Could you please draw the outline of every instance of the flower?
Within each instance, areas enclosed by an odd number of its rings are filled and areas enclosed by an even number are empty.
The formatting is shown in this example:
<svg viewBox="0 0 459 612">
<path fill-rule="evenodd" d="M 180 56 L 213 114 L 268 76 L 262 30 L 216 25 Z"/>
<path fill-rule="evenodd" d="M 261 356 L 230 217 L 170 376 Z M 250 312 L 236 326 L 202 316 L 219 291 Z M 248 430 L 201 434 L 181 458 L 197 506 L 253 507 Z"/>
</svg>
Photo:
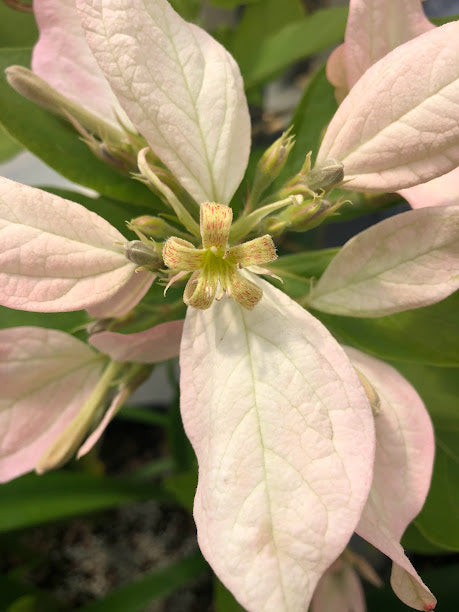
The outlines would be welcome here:
<svg viewBox="0 0 459 612">
<path fill-rule="evenodd" d="M 143 179 L 170 205 L 190 237 L 168 237 L 163 246 L 163 259 L 172 271 L 154 270 L 163 278 L 191 271 L 184 298 L 188 306 L 180 348 L 181 412 L 185 429 L 200 463 L 194 510 L 200 548 L 218 576 L 248 610 L 306 610 L 321 577 L 342 553 L 355 529 L 394 560 L 393 585 L 401 599 L 416 609 L 431 609 L 434 599 L 411 566 L 399 544 L 402 533 L 422 505 L 428 490 L 433 449 L 431 424 L 408 384 L 386 365 L 342 348 L 316 318 L 284 293 L 253 274 L 252 268 L 274 259 L 274 245 L 259 227 L 277 208 L 300 204 L 291 200 L 258 206 L 257 198 L 233 225 L 229 204 L 245 173 L 250 145 L 249 116 L 240 73 L 229 53 L 203 30 L 183 20 L 165 0 L 75 0 L 89 48 L 125 114 L 152 149 L 153 157 L 141 150 L 138 160 Z M 450 111 L 459 96 L 455 63 L 458 24 L 449 24 L 409 41 L 384 57 L 362 76 L 333 118 L 319 151 L 315 178 L 321 168 L 332 169 L 334 180 L 346 179 L 350 187 L 365 190 L 401 189 L 446 173 L 458 163 L 458 120 Z M 77 206 L 49 194 L 7 183 L 2 202 L 4 240 L 0 255 L 9 265 L 0 277 L 8 306 L 47 310 L 88 307 L 102 317 L 107 301 L 115 311 L 117 297 L 123 292 L 123 312 L 142 297 L 127 290 L 137 267 L 132 251 L 114 243 L 121 239 L 96 216 L 89 217 Z M 458 288 L 458 206 L 405 213 L 357 236 L 339 253 L 310 295 L 310 304 L 317 309 L 357 316 L 375 316 L 436 302 Z M 137 337 L 122 341 L 111 335 L 105 339 L 114 359 L 131 359 Z M 404 78 L 415 56 L 420 62 L 418 79 L 413 83 Z M 153 348 L 148 329 L 135 359 L 139 360 Z M 88 422 L 86 410 L 77 414 L 79 433 Z M 38 235 L 33 262 L 27 244 Z M 373 416 L 375 396 L 380 398 L 381 415 Z M 406 418 L 397 430 L 393 413 Z M 34 209 L 35 199 L 42 198 L 46 206 Z M 181 201 L 176 185 L 189 194 Z M 406 492 L 396 477 L 403 472 Z M 419 456 L 419 447 L 428 448 L 424 458 Z M 428 75 L 436 88 L 425 87 Z M 254 232 L 258 237 L 238 245 Z M 387 101 L 390 94 L 396 102 L 389 108 Z M 17 217 L 11 212 L 19 198 Z M 157 253 L 156 244 L 142 241 Z M 441 114 L 430 110 L 441 103 Z M 447 102 L 437 88 L 449 94 Z"/>
<path fill-rule="evenodd" d="M 187 305 L 202 309 L 210 307 L 219 286 L 221 291 L 219 296 L 221 300 L 223 291 L 247 309 L 252 310 L 262 297 L 262 292 L 257 285 L 240 274 L 239 269 L 268 263 L 277 258 L 274 244 L 270 236 L 266 235 L 236 246 L 228 247 L 228 240 L 233 215 L 232 209 L 227 206 L 211 203 L 203 203 L 200 208 L 202 244 L 203 249 L 197 249 L 190 243 L 182 239 L 173 237 L 169 238 L 164 245 L 163 252 L 164 261 L 169 268 L 182 272 L 194 271 L 187 284 L 184 294 L 184 300 Z"/>
</svg>

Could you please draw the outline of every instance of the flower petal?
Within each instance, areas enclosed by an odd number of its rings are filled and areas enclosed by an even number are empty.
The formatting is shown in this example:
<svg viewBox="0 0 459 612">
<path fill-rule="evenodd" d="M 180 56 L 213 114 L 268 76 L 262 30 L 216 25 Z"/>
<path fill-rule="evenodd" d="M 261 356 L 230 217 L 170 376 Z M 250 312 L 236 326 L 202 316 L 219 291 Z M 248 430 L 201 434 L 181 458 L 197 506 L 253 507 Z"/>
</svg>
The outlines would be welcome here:
<svg viewBox="0 0 459 612">
<path fill-rule="evenodd" d="M 218 275 L 214 274 L 207 274 L 203 271 L 196 271 L 191 276 L 186 285 L 182 300 L 188 305 L 198 309 L 206 309 L 210 307 L 214 299 L 217 290 L 218 282 Z"/>
<path fill-rule="evenodd" d="M 125 361 L 143 363 L 154 363 L 162 361 L 178 356 L 183 326 L 183 320 L 177 320 L 160 324 L 142 332 L 127 334 L 106 331 L 94 334 L 90 337 L 89 342 L 101 352 L 107 354 L 115 361 Z"/>
<path fill-rule="evenodd" d="M 354 371 L 341 349 L 323 326 L 290 298 L 264 281 L 258 280 L 264 296 L 253 312 L 244 310 L 233 300 L 224 298 L 205 311 L 188 309 L 181 349 L 181 409 L 184 426 L 196 452 L 199 464 L 199 480 L 194 509 L 200 547 L 218 576 L 248 611 L 271 610 L 306 610 L 318 579 L 347 543 L 363 508 L 371 481 L 373 454 L 373 420 L 368 401 Z"/>
<path fill-rule="evenodd" d="M 435 303 L 453 293 L 459 286 L 459 205 L 408 211 L 385 220 L 365 230 L 347 242 L 332 261 L 310 295 L 310 305 L 321 311 L 350 316 L 371 317 L 382 316 Z"/>
<path fill-rule="evenodd" d="M 118 243 L 125 243 L 124 237 L 105 220 L 76 203 L 37 189 L 0 178 L 0 273 L 1 303 L 12 308 L 45 312 L 69 311 L 94 306 L 111 298 L 128 282 L 135 272 L 136 265 L 128 261 Z"/>
<path fill-rule="evenodd" d="M 391 558 L 395 562 L 391 583 L 396 594 L 404 603 L 418 610 L 432 610 L 437 601 L 420 578 L 406 556 L 399 542 L 407 526 L 421 510 L 429 489 L 434 459 L 434 436 L 431 421 L 421 399 L 411 385 L 392 367 L 353 348 L 345 347 L 346 352 L 356 368 L 361 371 L 374 387 L 380 398 L 381 410 L 375 419 L 376 431 L 376 452 L 373 482 L 368 500 L 356 530 L 358 534 Z"/>
<path fill-rule="evenodd" d="M 199 270 L 203 266 L 205 254 L 205 251 L 201 249 L 196 249 L 193 244 L 183 239 L 175 237 L 170 237 L 165 243 L 163 247 L 162 257 L 166 265 L 171 269 L 185 271 Z"/>
<path fill-rule="evenodd" d="M 253 265 L 257 266 L 274 261 L 277 257 L 276 249 L 273 241 L 270 235 L 265 235 L 230 248 L 230 257 L 241 267 L 245 267 Z"/>
<path fill-rule="evenodd" d="M 94 113 L 118 128 L 120 127 L 117 115 L 128 128 L 131 124 L 112 91 L 89 48 L 77 14 L 74 0 L 34 0 L 34 13 L 40 33 L 39 39 L 34 48 L 32 59 L 32 70 L 60 93 Z"/>
<path fill-rule="evenodd" d="M 4 482 L 32 470 L 41 455 L 68 426 L 90 395 L 98 380 L 104 363 L 90 347 L 68 334 L 59 331 L 34 327 L 18 327 L 0 330 L 0 386 L 2 390 L 0 402 L 0 482 Z"/>
<path fill-rule="evenodd" d="M 227 246 L 229 234 L 233 216 L 233 210 L 228 206 L 207 202 L 200 205 L 200 226 L 203 248 L 209 248 L 213 246 L 224 250 Z"/>
<path fill-rule="evenodd" d="M 459 22 L 452 22 L 428 32 L 398 47 L 369 68 L 352 89 L 337 111 L 326 132 L 317 158 L 318 164 L 331 157 L 343 162 L 347 182 L 343 187 L 354 190 L 377 191 L 396 191 L 433 179 L 454 169 L 459 164 L 459 124 L 457 120 L 457 106 L 459 102 L 458 56 L 459 50 Z"/>
<path fill-rule="evenodd" d="M 258 303 L 262 297 L 262 291 L 258 285 L 247 278 L 234 269 L 231 269 L 225 283 L 229 290 L 231 297 L 237 301 L 240 305 L 249 310 L 252 310 Z"/>
<path fill-rule="evenodd" d="M 202 29 L 183 20 L 172 8 L 166 0 L 118 0 L 115 6 L 111 0 L 77 0 L 76 4 L 91 48 L 101 68 L 126 112 L 156 154 L 194 198 L 197 202 L 214 201 L 227 204 L 241 181 L 246 168 L 250 145 L 250 121 L 242 81 L 238 67 L 228 52 Z"/>
</svg>

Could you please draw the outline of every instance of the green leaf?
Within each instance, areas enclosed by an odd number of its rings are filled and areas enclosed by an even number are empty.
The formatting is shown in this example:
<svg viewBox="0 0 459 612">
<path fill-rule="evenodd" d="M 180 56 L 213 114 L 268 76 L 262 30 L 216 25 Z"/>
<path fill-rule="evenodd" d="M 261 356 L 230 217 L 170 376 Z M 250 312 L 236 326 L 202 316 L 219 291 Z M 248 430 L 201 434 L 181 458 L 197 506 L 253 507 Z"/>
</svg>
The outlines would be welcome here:
<svg viewBox="0 0 459 612">
<path fill-rule="evenodd" d="M 163 485 L 166 491 L 168 491 L 183 508 L 192 513 L 198 478 L 198 473 L 197 464 L 195 467 L 187 471 L 169 476 L 163 479 Z"/>
<path fill-rule="evenodd" d="M 267 278 L 283 291 L 293 298 L 299 298 L 305 295 L 309 292 L 311 284 L 311 278 L 316 278 L 320 276 L 339 250 L 331 248 L 316 251 L 304 252 L 298 254 L 281 256 L 275 261 L 267 266 L 272 272 L 280 277 L 282 281 L 281 283 L 275 279 Z"/>
<path fill-rule="evenodd" d="M 459 412 L 457 408 L 457 399 L 459 395 L 459 369 L 455 368 L 426 366 L 422 364 L 394 362 L 394 366 L 411 382 L 421 396 L 429 411 L 434 421 L 437 439 L 442 440 L 446 452 L 454 459 L 459 460 L 459 448 L 455 443 L 455 437 L 459 431 Z M 449 433 L 453 438 L 449 439 Z"/>
<path fill-rule="evenodd" d="M 56 602 L 52 600 L 48 594 L 44 593 L 36 593 L 34 594 L 24 595 L 12 603 L 6 610 L 6 612 L 57 612 L 63 608 Z"/>
<path fill-rule="evenodd" d="M 337 316 L 315 311 L 314 315 L 322 321 L 337 339 L 383 359 L 429 364 L 436 366 L 459 367 L 459 318 L 457 314 L 459 310 L 459 291 L 442 301 L 433 305 L 388 316 L 370 319 Z"/>
<path fill-rule="evenodd" d="M 56 171 L 72 181 L 93 189 L 106 196 L 125 202 L 140 204 L 151 209 L 160 210 L 164 208 L 160 202 L 146 186 L 120 173 L 94 156 L 90 150 L 82 141 L 71 125 L 37 106 L 16 93 L 7 83 L 4 73 L 6 67 L 17 64 L 28 66 L 30 58 L 30 49 L 0 49 L 0 122 L 9 134 Z"/>
<path fill-rule="evenodd" d="M 209 0 L 211 4 L 216 5 L 214 6 L 230 9 L 236 8 L 238 6 L 244 4 L 252 4 L 257 3 L 262 4 L 265 0 Z"/>
<path fill-rule="evenodd" d="M 63 609 L 54 599 L 51 594 L 40 590 L 28 584 L 23 584 L 12 576 L 6 575 L 0 576 L 0 609 L 9 612 L 56 612 Z"/>
<path fill-rule="evenodd" d="M 134 481 L 104 477 L 97 477 L 82 473 L 63 471 L 57 471 L 40 476 L 29 474 L 11 482 L 0 485 L 0 495 L 2 502 L 0 506 L 0 532 L 24 528 L 59 519 L 103 510 L 124 504 L 153 499 L 171 502 L 171 497 L 166 493 L 153 487 Z"/>
<path fill-rule="evenodd" d="M 197 18 L 201 9 L 202 0 L 170 0 L 170 3 L 173 7 L 185 20 L 190 21 L 195 21 Z"/>
<path fill-rule="evenodd" d="M 296 174 L 301 168 L 309 151 L 313 152 L 313 159 L 317 153 L 323 133 L 337 108 L 337 104 L 334 95 L 334 90 L 328 81 L 325 74 L 325 65 L 314 74 L 296 109 L 291 123 L 295 137 L 295 145 L 287 161 L 283 174 L 290 176 Z"/>
<path fill-rule="evenodd" d="M 162 599 L 201 575 L 208 567 L 201 555 L 198 553 L 174 564 L 146 575 L 140 579 L 115 590 L 107 596 L 100 600 L 80 608 L 80 612 L 134 612 L 145 609 L 152 602 Z"/>
<path fill-rule="evenodd" d="M 0 125 L 0 162 L 5 162 L 13 157 L 22 150 L 22 146 L 12 138 L 8 134 Z"/>
<path fill-rule="evenodd" d="M 409 551 L 416 553 L 428 555 L 440 554 L 444 555 L 446 550 L 442 547 L 436 546 L 421 533 L 414 523 L 411 523 L 405 532 L 402 539 L 402 546 Z"/>
<path fill-rule="evenodd" d="M 230 591 L 215 577 L 214 582 L 214 608 L 215 612 L 244 612 L 245 609 L 238 603 Z"/>
<path fill-rule="evenodd" d="M 32 46 L 38 38 L 38 33 L 34 17 L 32 13 L 22 12 L 13 9 L 7 6 L 4 2 L 0 2 L 0 43 L 2 47 L 19 47 Z"/>
<path fill-rule="evenodd" d="M 439 26 L 450 22 L 459 20 L 459 14 L 455 14 L 457 15 L 449 15 L 441 17 L 434 17 L 430 18 L 430 21 L 436 25 Z"/>
<path fill-rule="evenodd" d="M 238 63 L 243 74 L 250 72 L 253 63 L 257 61 L 257 53 L 259 48 L 268 37 L 278 32 L 285 26 L 304 17 L 304 11 L 299 0 L 264 0 L 253 3 L 245 8 L 242 19 L 234 30 L 228 46 L 230 51 Z M 236 1 L 231 4 L 238 4 Z"/>
<path fill-rule="evenodd" d="M 91 320 L 85 310 L 61 313 L 37 313 L 11 309 L 0 305 L 0 328 L 8 328 L 20 326 L 34 326 L 65 331 L 72 333 Z"/>
<path fill-rule="evenodd" d="M 242 72 L 247 88 L 256 85 L 272 77 L 277 71 L 284 70 L 293 63 L 297 61 L 324 50 L 343 39 L 348 10 L 344 7 L 335 7 L 317 11 L 313 14 L 288 25 L 278 32 L 268 38 L 260 45 L 255 54 L 253 61 L 248 69 Z"/>
<path fill-rule="evenodd" d="M 424 508 L 414 522 L 418 529 L 429 541 L 450 551 L 459 551 L 459 462 L 451 459 L 441 446 L 437 444 L 437 450 L 431 487 Z M 459 445 L 459 433 L 456 433 L 456 449 Z"/>
<path fill-rule="evenodd" d="M 400 363 L 392 363 L 413 385 L 421 396 L 433 420 L 437 446 L 434 470 L 431 487 L 424 508 L 415 520 L 415 525 L 424 537 L 433 544 L 448 550 L 459 550 L 459 415 L 457 408 L 457 399 L 459 395 L 459 368 L 439 368 L 416 364 Z"/>
</svg>

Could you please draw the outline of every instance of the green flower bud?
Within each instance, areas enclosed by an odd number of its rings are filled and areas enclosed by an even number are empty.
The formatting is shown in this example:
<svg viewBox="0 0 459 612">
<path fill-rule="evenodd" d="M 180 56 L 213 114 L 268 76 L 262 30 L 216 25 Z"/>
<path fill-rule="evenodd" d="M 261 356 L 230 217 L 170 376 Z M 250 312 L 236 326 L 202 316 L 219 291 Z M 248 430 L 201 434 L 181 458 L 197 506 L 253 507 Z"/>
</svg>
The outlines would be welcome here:
<svg viewBox="0 0 459 612">
<path fill-rule="evenodd" d="M 142 216 L 134 219 L 128 224 L 129 228 L 139 234 L 160 240 L 165 239 L 173 235 L 183 238 L 190 239 L 189 235 L 179 231 L 179 230 L 168 223 L 163 219 L 159 217 L 155 217 L 147 215 Z"/>
<path fill-rule="evenodd" d="M 91 133 L 97 135 L 100 140 L 113 144 L 120 144 L 126 140 L 122 128 L 118 129 L 78 104 L 61 94 L 33 72 L 22 66 L 9 66 L 5 71 L 7 80 L 11 87 L 24 97 L 43 108 L 72 122 L 75 127 L 79 124 Z"/>
<path fill-rule="evenodd" d="M 327 159 L 322 163 L 314 167 L 306 176 L 306 184 L 311 190 L 317 193 L 321 191 L 325 192 L 338 185 L 344 180 L 344 169 L 343 165 L 340 161 L 333 159 Z"/>
<path fill-rule="evenodd" d="M 140 266 L 144 267 L 144 266 L 158 269 L 162 264 L 162 259 L 156 251 L 153 242 L 151 246 L 141 240 L 134 240 L 126 243 L 124 246 L 127 259 Z"/>
</svg>

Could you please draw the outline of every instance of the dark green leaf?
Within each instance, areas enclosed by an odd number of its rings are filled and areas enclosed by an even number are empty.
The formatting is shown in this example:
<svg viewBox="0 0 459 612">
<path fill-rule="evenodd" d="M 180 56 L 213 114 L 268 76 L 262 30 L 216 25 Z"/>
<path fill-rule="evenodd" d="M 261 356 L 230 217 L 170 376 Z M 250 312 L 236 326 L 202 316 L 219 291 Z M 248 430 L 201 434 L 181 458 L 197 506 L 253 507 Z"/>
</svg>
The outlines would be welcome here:
<svg viewBox="0 0 459 612">
<path fill-rule="evenodd" d="M 0 485 L 0 532 L 28 527 L 55 520 L 102 510 L 125 504 L 152 499 L 170 501 L 170 496 L 159 490 L 134 481 L 104 477 L 97 477 L 82 473 L 65 471 L 57 471 L 40 476 L 29 474 L 8 483 Z"/>
<path fill-rule="evenodd" d="M 245 609 L 238 603 L 230 591 L 215 577 L 214 582 L 214 606 L 215 612 L 244 612 Z"/>
<path fill-rule="evenodd" d="M 438 443 L 431 488 L 423 509 L 420 514 L 415 520 L 415 524 L 422 534 L 431 542 L 448 550 L 459 551 L 459 462 L 453 460 Z M 459 431 L 456 435 L 456 448 L 459 448 Z"/>
<path fill-rule="evenodd" d="M 208 567 L 201 555 L 197 553 L 190 557 L 179 561 L 169 566 L 146 575 L 140 579 L 115 590 L 107 596 L 100 600 L 78 609 L 81 612 L 134 612 L 145 609 L 152 602 L 162 599 L 201 575 Z"/>
<path fill-rule="evenodd" d="M 38 33 L 34 17 L 32 13 L 22 12 L 13 9 L 7 6 L 4 2 L 0 2 L 0 43 L 2 47 L 22 47 L 34 45 L 38 37 Z"/>
<path fill-rule="evenodd" d="M 52 600 L 48 594 L 44 593 L 33 593 L 35 594 L 24 595 L 15 601 L 7 608 L 6 612 L 57 612 L 63 608 L 56 602 Z"/>
<path fill-rule="evenodd" d="M 459 367 L 459 316 L 459 291 L 441 302 L 427 307 L 378 318 L 364 319 L 331 315 L 314 310 L 315 316 L 320 319 L 339 340 L 383 359 L 430 364 L 436 366 Z"/>
<path fill-rule="evenodd" d="M 433 478 L 425 506 L 415 521 L 416 526 L 424 537 L 435 545 L 450 550 L 459 550 L 459 413 L 457 409 L 457 399 L 459 395 L 459 368 L 441 368 L 417 364 L 399 363 L 392 363 L 413 385 L 421 396 L 433 420 L 437 446 Z"/>
<path fill-rule="evenodd" d="M 198 470 L 196 464 L 193 468 L 185 472 L 169 476 L 163 479 L 163 485 L 166 491 L 173 495 L 176 500 L 180 505 L 191 513 L 193 511 L 193 507 L 198 478 Z"/>
<path fill-rule="evenodd" d="M 0 610 L 8 612 L 56 612 L 62 609 L 53 598 L 51 594 L 41 591 L 30 585 L 22 583 L 11 576 L 4 575 L 0 577 Z"/>
<path fill-rule="evenodd" d="M 170 0 L 170 3 L 173 7 L 185 20 L 190 21 L 195 21 L 198 16 L 201 9 L 202 1 L 200 0 Z"/>
<path fill-rule="evenodd" d="M 240 5 L 244 4 L 263 3 L 265 0 L 209 0 L 210 3 L 216 6 L 228 9 L 232 9 Z"/>
<path fill-rule="evenodd" d="M 459 19 L 459 14 L 455 14 L 457 15 L 449 15 L 441 17 L 433 17 L 429 19 L 434 23 L 434 24 L 438 26 L 454 21 L 458 21 Z"/>
<path fill-rule="evenodd" d="M 143 205 L 147 210 L 163 208 L 159 200 L 141 183 L 127 176 L 123 175 L 94 156 L 87 146 L 83 143 L 71 125 L 35 105 L 18 94 L 8 85 L 4 73 L 5 68 L 14 64 L 28 66 L 30 58 L 30 49 L 0 49 L 0 122 L 9 134 L 33 153 L 58 172 L 72 181 L 91 188 L 104 195 L 125 202 Z"/>
<path fill-rule="evenodd" d="M 285 69 L 293 63 L 297 61 L 324 50 L 343 39 L 347 15 L 347 9 L 343 7 L 335 7 L 317 11 L 312 15 L 285 26 L 282 30 L 265 40 L 258 49 L 248 71 L 242 71 L 247 88 L 258 84 L 270 78 L 277 72 Z"/>
<path fill-rule="evenodd" d="M 0 328 L 8 328 L 20 326 L 33 326 L 42 327 L 50 329 L 57 329 L 71 333 L 75 331 L 80 327 L 84 325 L 90 320 L 88 314 L 84 311 L 77 311 L 62 313 L 43 313 L 29 312 L 11 309 L 6 307 L 0 306 Z"/>
<path fill-rule="evenodd" d="M 411 552 L 427 555 L 440 554 L 445 555 L 445 549 L 435 545 L 426 538 L 419 530 L 414 523 L 411 523 L 405 532 L 402 539 L 402 547 Z"/>
</svg>

